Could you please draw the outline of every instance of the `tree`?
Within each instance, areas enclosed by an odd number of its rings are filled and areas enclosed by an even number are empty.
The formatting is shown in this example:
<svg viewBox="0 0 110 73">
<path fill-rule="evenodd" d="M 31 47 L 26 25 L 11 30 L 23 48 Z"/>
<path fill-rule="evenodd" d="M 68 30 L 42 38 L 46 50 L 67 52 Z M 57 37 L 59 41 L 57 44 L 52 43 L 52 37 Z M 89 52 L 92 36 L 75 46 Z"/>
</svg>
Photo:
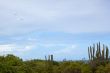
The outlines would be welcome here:
<svg viewBox="0 0 110 73">
<path fill-rule="evenodd" d="M 81 73 L 92 73 L 92 69 L 91 69 L 90 65 L 86 64 L 83 64 L 81 67 Z"/>
<path fill-rule="evenodd" d="M 96 73 L 106 73 L 105 68 L 103 65 L 101 65 L 97 67 Z"/>
</svg>

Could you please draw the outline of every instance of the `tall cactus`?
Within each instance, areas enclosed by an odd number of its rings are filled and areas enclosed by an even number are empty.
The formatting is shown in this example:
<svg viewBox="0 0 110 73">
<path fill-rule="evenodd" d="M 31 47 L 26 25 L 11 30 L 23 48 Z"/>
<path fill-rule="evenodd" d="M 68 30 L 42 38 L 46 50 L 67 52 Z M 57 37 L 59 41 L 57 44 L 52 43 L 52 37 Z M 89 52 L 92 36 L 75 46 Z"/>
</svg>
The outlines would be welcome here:
<svg viewBox="0 0 110 73">
<path fill-rule="evenodd" d="M 109 54 L 109 50 L 107 46 L 106 47 L 106 59 L 108 62 Z"/>
<path fill-rule="evenodd" d="M 101 48 L 100 43 L 101 42 L 97 43 L 97 48 L 96 46 L 97 49 L 95 51 L 95 45 L 94 43 L 92 48 L 91 46 L 89 47 L 88 48 L 88 52 L 89 60 L 93 60 L 92 61 L 96 60 L 100 62 L 108 61 L 109 59 L 109 50 L 107 46 L 103 45 L 102 51 Z"/>
<path fill-rule="evenodd" d="M 100 59 L 99 58 L 99 46 L 97 42 L 97 47 L 96 54 L 96 58 Z"/>
<path fill-rule="evenodd" d="M 53 63 L 53 55 L 49 55 L 51 56 L 51 60 Z"/>
<path fill-rule="evenodd" d="M 53 61 L 53 55 L 48 55 L 48 59 L 45 55 L 45 60 L 48 61 L 54 62 Z"/>
<path fill-rule="evenodd" d="M 90 50 L 88 46 L 88 51 L 89 61 L 91 59 L 90 52 Z"/>
<path fill-rule="evenodd" d="M 103 44 L 102 55 L 102 60 L 104 60 L 105 50 L 105 48 Z"/>
<path fill-rule="evenodd" d="M 95 58 L 95 44 L 93 44 L 93 61 Z"/>
<path fill-rule="evenodd" d="M 93 58 L 92 47 L 90 45 L 90 49 L 91 61 Z"/>
<path fill-rule="evenodd" d="M 45 55 L 46 63 L 45 64 L 47 73 L 53 73 L 53 55 L 48 55 L 48 60 L 46 56 Z"/>
<path fill-rule="evenodd" d="M 100 41 L 98 47 L 99 45 L 98 49 L 99 47 L 99 58 L 101 58 L 101 52 Z"/>
</svg>

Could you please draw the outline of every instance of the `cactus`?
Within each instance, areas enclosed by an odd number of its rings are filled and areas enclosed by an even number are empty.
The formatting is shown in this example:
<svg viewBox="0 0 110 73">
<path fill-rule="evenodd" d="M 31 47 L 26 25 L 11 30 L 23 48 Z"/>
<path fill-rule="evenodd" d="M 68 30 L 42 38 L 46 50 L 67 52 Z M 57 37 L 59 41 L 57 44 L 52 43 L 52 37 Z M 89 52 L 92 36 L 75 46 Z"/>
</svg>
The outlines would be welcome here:
<svg viewBox="0 0 110 73">
<path fill-rule="evenodd" d="M 95 58 L 95 44 L 93 44 L 93 61 Z"/>
<path fill-rule="evenodd" d="M 102 60 L 104 60 L 105 49 L 103 44 L 102 55 Z"/>
<path fill-rule="evenodd" d="M 104 61 L 108 62 L 109 58 L 109 50 L 107 46 L 103 45 L 103 49 L 101 50 L 100 42 L 98 43 L 97 44 L 97 45 L 96 49 L 97 48 L 95 51 L 95 45 L 94 43 L 92 48 L 91 46 L 89 47 L 88 48 L 88 52 L 89 60 L 92 61 L 90 60 L 95 61 L 96 60 L 100 62 L 104 62 Z"/>
<path fill-rule="evenodd" d="M 45 64 L 47 72 L 48 73 L 53 73 L 53 55 L 48 55 L 48 60 L 46 56 L 45 57 L 46 63 Z"/>
<path fill-rule="evenodd" d="M 107 46 L 106 47 L 106 60 L 108 61 L 109 54 L 109 50 Z"/>
<path fill-rule="evenodd" d="M 98 49 L 99 47 L 99 58 L 101 58 L 101 52 L 100 41 L 98 47 L 99 45 Z"/>
<path fill-rule="evenodd" d="M 45 55 L 45 60 L 48 61 L 54 62 L 53 61 L 53 55 L 48 55 L 48 60 L 46 56 Z"/>
<path fill-rule="evenodd" d="M 89 60 L 91 59 L 90 56 L 91 58 L 90 54 L 90 50 L 88 46 L 88 50 Z"/>
<path fill-rule="evenodd" d="M 93 59 L 93 55 L 91 46 L 90 45 L 90 49 L 91 61 Z"/>
<path fill-rule="evenodd" d="M 51 56 L 51 60 L 53 63 L 53 55 L 49 55 Z"/>
<path fill-rule="evenodd" d="M 99 58 L 99 47 L 97 42 L 97 47 L 96 54 L 96 58 L 100 59 Z"/>
</svg>

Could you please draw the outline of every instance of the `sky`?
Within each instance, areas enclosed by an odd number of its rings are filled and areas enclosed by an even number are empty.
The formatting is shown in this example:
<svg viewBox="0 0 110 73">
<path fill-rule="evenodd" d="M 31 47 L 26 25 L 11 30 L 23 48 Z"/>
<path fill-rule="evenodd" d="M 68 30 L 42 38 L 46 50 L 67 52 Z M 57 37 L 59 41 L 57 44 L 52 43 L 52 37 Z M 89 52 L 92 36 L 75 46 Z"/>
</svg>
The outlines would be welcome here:
<svg viewBox="0 0 110 73">
<path fill-rule="evenodd" d="M 106 44 L 109 48 L 110 46 L 110 1 L 108 0 L 0 0 L 0 55 L 13 54 L 17 56 L 18 56 L 24 60 L 35 59 L 45 59 L 45 56 L 52 54 L 54 55 L 54 59 L 57 60 L 61 60 L 65 59 L 70 60 L 79 60 L 84 59 L 82 58 L 88 59 L 88 55 L 87 48 L 94 43 L 101 42 L 101 44 Z"/>
</svg>

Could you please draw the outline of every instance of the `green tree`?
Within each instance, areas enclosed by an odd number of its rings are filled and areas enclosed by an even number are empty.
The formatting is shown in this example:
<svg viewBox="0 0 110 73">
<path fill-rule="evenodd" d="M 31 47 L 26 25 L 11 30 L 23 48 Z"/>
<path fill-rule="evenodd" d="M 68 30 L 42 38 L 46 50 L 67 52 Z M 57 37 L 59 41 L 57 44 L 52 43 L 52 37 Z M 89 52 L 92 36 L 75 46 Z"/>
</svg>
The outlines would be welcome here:
<svg viewBox="0 0 110 73">
<path fill-rule="evenodd" d="M 97 67 L 96 73 L 106 73 L 105 68 L 103 65 L 101 65 Z"/>
<path fill-rule="evenodd" d="M 92 73 L 92 69 L 91 69 L 90 65 L 86 64 L 83 64 L 81 67 L 81 73 Z"/>
</svg>

